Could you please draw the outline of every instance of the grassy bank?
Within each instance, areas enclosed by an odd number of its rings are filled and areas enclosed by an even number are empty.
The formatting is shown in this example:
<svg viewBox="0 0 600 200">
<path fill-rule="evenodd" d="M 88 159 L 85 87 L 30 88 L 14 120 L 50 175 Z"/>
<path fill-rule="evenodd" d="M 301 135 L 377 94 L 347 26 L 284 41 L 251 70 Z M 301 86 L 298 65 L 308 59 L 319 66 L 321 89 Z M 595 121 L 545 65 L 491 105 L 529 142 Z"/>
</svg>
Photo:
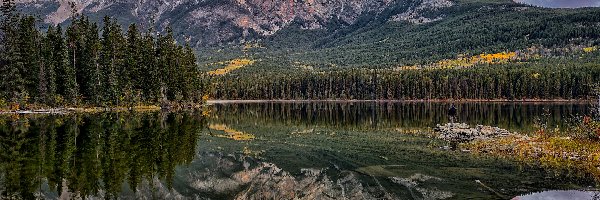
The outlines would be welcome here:
<svg viewBox="0 0 600 200">
<path fill-rule="evenodd" d="M 482 140 L 477 140 L 459 145 L 463 150 L 467 150 L 475 154 L 483 154 L 518 160 L 530 165 L 541 166 L 555 173 L 556 176 L 572 176 L 592 178 L 600 183 L 600 143 L 598 140 L 580 139 L 571 137 L 538 135 L 533 136 L 519 135 L 514 135 L 507 137 Z M 600 136 L 600 128 L 598 131 L 598 136 Z"/>
</svg>

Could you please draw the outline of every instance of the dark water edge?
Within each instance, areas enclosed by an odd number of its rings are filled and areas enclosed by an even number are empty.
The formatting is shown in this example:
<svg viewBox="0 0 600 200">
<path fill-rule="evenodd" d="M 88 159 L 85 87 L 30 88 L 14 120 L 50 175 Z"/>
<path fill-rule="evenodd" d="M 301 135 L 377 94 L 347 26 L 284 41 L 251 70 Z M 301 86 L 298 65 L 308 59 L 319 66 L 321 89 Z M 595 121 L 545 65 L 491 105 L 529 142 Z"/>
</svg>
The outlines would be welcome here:
<svg viewBox="0 0 600 200">
<path fill-rule="evenodd" d="M 116 198 L 131 199 L 147 198 L 156 199 L 198 198 L 203 199 L 245 199 L 249 198 L 270 199 L 314 198 L 387 199 L 500 199 L 553 189 L 584 189 L 597 184 L 591 179 L 551 173 L 545 170 L 503 159 L 477 156 L 440 149 L 444 142 L 413 134 L 417 131 L 445 121 L 445 111 L 448 105 L 443 103 L 295 103 L 291 104 L 263 103 L 214 105 L 209 117 L 197 112 L 170 112 L 77 114 L 61 115 L 16 115 L 0 117 L 0 198 L 33 198 L 56 199 L 62 197 Z M 586 104 L 534 104 L 466 103 L 459 105 L 459 118 L 467 123 L 496 125 L 516 130 L 528 130 L 532 126 L 530 118 L 546 115 L 558 124 L 567 116 L 582 114 L 588 111 Z M 484 184 L 496 192 L 491 191 L 477 182 Z"/>
<path fill-rule="evenodd" d="M 228 116 L 222 120 L 231 120 L 248 119 L 257 120 L 262 123 L 279 123 L 285 125 L 291 125 L 298 124 L 335 126 L 343 128 L 351 127 L 365 129 L 392 129 L 401 128 L 422 129 L 449 122 L 447 111 L 452 102 L 393 102 L 388 101 L 378 102 L 348 102 L 344 101 L 324 102 L 259 102 L 213 104 L 217 116 L 224 115 Z M 495 126 L 513 131 L 525 133 L 534 131 L 536 123 L 544 123 L 549 127 L 564 127 L 568 125 L 568 120 L 573 117 L 589 114 L 592 102 L 459 102 L 455 104 L 458 109 L 457 121 L 473 125 L 477 124 Z"/>
</svg>

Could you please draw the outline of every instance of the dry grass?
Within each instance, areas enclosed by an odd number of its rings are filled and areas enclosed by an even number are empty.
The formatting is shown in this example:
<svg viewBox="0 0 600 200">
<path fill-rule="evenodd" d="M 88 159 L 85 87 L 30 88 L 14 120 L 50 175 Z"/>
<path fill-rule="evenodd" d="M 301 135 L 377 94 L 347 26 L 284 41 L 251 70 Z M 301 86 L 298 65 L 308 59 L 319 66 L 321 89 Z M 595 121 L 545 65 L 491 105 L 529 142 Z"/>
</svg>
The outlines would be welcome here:
<svg viewBox="0 0 600 200">
<path fill-rule="evenodd" d="M 555 169 L 556 173 L 563 173 L 567 172 L 571 175 L 587 176 L 592 175 L 596 180 L 600 181 L 600 142 L 585 140 L 578 140 L 567 137 L 553 137 L 535 136 L 531 137 L 520 135 L 516 135 L 508 137 L 484 140 L 478 140 L 461 145 L 461 148 L 467 149 L 476 154 L 488 154 L 508 158 L 513 158 L 534 165 L 540 165 L 548 169 Z"/>
</svg>

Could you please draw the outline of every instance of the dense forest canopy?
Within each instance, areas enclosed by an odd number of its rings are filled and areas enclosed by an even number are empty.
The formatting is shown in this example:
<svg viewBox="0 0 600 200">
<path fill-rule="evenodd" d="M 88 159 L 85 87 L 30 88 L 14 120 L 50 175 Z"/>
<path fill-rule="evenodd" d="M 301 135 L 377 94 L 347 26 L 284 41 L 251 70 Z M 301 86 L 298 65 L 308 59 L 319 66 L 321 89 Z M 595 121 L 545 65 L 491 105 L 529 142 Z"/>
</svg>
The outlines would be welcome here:
<svg viewBox="0 0 600 200">
<path fill-rule="evenodd" d="M 600 80 L 600 67 L 597 63 L 577 64 L 572 63 L 566 66 L 545 66 L 538 64 L 531 66 L 525 66 L 521 64 L 506 64 L 502 66 L 486 66 L 464 69 L 405 70 L 401 71 L 385 70 L 341 70 L 317 72 L 303 71 L 292 73 L 260 73 L 241 75 L 234 74 L 215 78 L 218 85 L 214 90 L 213 94 L 215 98 L 226 99 L 362 99 L 405 100 L 472 99 L 487 100 L 491 99 L 522 100 L 545 99 L 586 99 L 592 97 L 592 85 Z"/>
<path fill-rule="evenodd" d="M 18 14 L 10 1 L 3 1 L 1 30 L 3 34 L 0 55 L 0 103 L 12 102 L 18 107 L 27 105 L 31 103 L 52 106 L 75 105 L 110 106 L 125 106 L 171 102 L 187 103 L 200 102 L 203 94 L 202 84 L 196 62 L 196 57 L 192 48 L 187 45 L 178 45 L 171 30 L 167 30 L 165 34 L 157 34 L 152 29 L 143 32 L 133 23 L 125 30 L 114 20 L 109 17 L 105 17 L 101 26 L 91 21 L 85 16 L 73 15 L 71 24 L 64 28 L 60 26 L 48 26 L 44 32 L 39 29 L 35 17 Z"/>
</svg>

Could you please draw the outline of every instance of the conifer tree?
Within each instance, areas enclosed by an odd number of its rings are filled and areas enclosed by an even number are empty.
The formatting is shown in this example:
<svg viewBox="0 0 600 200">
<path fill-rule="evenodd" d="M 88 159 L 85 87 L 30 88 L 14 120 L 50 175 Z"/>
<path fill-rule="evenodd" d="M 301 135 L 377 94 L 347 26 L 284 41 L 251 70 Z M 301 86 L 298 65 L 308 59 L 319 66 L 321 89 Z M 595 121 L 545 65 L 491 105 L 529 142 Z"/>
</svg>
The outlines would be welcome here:
<svg viewBox="0 0 600 200">
<path fill-rule="evenodd" d="M 25 84 L 25 90 L 30 96 L 34 97 L 38 96 L 39 83 L 47 85 L 46 80 L 40 80 L 40 78 L 45 79 L 45 71 L 40 71 L 42 66 L 40 64 L 40 46 L 39 33 L 35 25 L 35 19 L 31 16 L 21 17 L 17 31 L 18 33 L 18 40 L 17 49 L 20 59 L 17 63 L 22 63 L 23 67 L 20 72 L 22 78 Z M 41 72 L 44 77 L 39 77 Z M 42 92 L 46 93 L 45 88 Z"/>
<path fill-rule="evenodd" d="M 38 78 L 38 92 L 39 96 L 38 98 L 41 103 L 52 105 L 55 103 L 54 98 L 56 94 L 56 81 L 57 83 L 56 74 L 56 67 L 52 61 L 54 52 L 52 46 L 52 39 L 54 38 L 55 30 L 53 26 L 49 26 L 45 37 L 43 37 L 40 43 L 40 58 L 41 56 Z"/>
<path fill-rule="evenodd" d="M 158 80 L 160 84 L 160 97 L 161 101 L 166 101 L 170 99 L 174 99 L 174 92 L 168 87 L 173 86 L 173 80 L 170 78 L 173 73 L 176 61 L 174 58 L 175 53 L 174 42 L 171 29 L 167 28 L 167 35 L 159 35 L 157 38 L 156 47 L 158 74 L 159 75 Z"/>
<path fill-rule="evenodd" d="M 142 36 L 139 32 L 135 24 L 130 25 L 126 35 L 115 20 L 105 16 L 101 38 L 97 25 L 84 16 L 79 17 L 75 13 L 64 35 L 61 26 L 49 26 L 46 33 L 42 34 L 36 26 L 35 18 L 31 17 L 12 16 L 3 12 L 1 31 L 2 41 L 0 50 L 0 79 L 0 98 L 17 103 L 33 103 L 29 97 L 37 103 L 49 105 L 62 105 L 75 106 L 81 103 L 92 105 L 111 106 L 131 105 L 133 103 L 157 103 L 163 101 L 195 101 L 199 99 L 198 82 L 199 75 L 193 50 L 188 46 L 184 47 L 177 45 L 170 28 L 165 35 L 153 37 L 152 29 Z M 14 9 L 5 5 L 4 10 Z"/>
<path fill-rule="evenodd" d="M 62 35 L 58 34 L 57 40 L 55 42 L 55 50 L 61 50 L 66 44 L 66 50 L 65 52 L 66 56 L 62 57 L 59 55 L 56 56 L 56 62 L 59 63 L 64 62 L 60 60 L 66 58 L 67 62 L 61 63 L 62 67 L 57 68 L 60 75 L 59 78 L 59 84 L 63 89 L 61 93 L 67 103 L 77 103 L 79 94 L 79 86 L 77 80 L 77 67 L 79 60 L 78 56 L 81 55 L 79 51 L 81 50 L 80 38 L 82 37 L 81 32 L 79 29 L 79 24 L 74 22 L 66 29 L 66 42 L 62 42 L 63 40 Z M 57 32 L 61 32 L 59 25 Z"/>
<path fill-rule="evenodd" d="M 144 99 L 149 102 L 156 103 L 159 101 L 160 95 L 161 81 L 160 77 L 162 73 L 158 64 L 158 52 L 156 46 L 156 40 L 153 34 L 154 29 L 149 29 L 144 35 L 141 41 L 140 48 L 141 46 L 141 52 L 140 54 L 143 59 L 140 60 L 140 70 L 143 74 L 140 78 L 141 83 L 140 86 L 142 88 L 144 95 Z"/>
<path fill-rule="evenodd" d="M 131 24 L 128 28 L 127 37 L 124 66 L 120 75 L 120 79 L 121 85 L 124 90 L 124 94 L 127 99 L 133 99 L 138 102 L 141 98 L 141 78 L 146 75 L 141 71 L 140 66 L 141 62 L 144 58 L 140 56 L 141 50 L 141 37 L 135 24 Z"/>
<path fill-rule="evenodd" d="M 79 59 L 77 67 L 77 80 L 79 81 L 80 89 L 80 93 L 87 102 L 97 105 L 101 102 L 102 93 L 99 91 L 102 89 L 101 74 L 99 63 L 98 63 L 100 51 L 100 45 L 97 25 L 89 21 L 88 17 L 80 17 L 77 22 L 79 29 L 83 34 L 79 42 L 80 46 L 79 55 Z"/>
<path fill-rule="evenodd" d="M 103 95 L 107 104 L 118 105 L 120 100 L 124 99 L 121 94 L 121 89 L 119 86 L 119 76 L 123 66 L 123 48 L 124 40 L 119 25 L 106 15 L 103 21 L 104 25 L 102 33 L 102 39 L 101 43 L 102 45 L 100 61 L 102 68 L 104 87 Z"/>
<path fill-rule="evenodd" d="M 101 102 L 102 96 L 101 98 L 102 78 L 101 67 L 99 62 L 101 46 L 98 31 L 97 25 L 94 23 L 88 30 L 86 36 L 86 40 L 87 48 L 90 60 L 89 63 L 90 78 L 88 81 L 91 83 L 88 83 L 89 87 L 90 100 L 93 104 L 97 105 Z"/>
<path fill-rule="evenodd" d="M 3 97 L 13 102 L 20 101 L 22 97 L 26 95 L 25 88 L 25 80 L 22 76 L 22 72 L 25 71 L 25 66 L 20 56 L 18 48 L 19 38 L 17 26 L 18 27 L 20 15 L 15 12 L 15 2 L 11 0 L 2 1 L 0 9 L 2 13 L 2 24 L 0 24 L 1 37 L 0 60 L 0 91 Z"/>
</svg>

